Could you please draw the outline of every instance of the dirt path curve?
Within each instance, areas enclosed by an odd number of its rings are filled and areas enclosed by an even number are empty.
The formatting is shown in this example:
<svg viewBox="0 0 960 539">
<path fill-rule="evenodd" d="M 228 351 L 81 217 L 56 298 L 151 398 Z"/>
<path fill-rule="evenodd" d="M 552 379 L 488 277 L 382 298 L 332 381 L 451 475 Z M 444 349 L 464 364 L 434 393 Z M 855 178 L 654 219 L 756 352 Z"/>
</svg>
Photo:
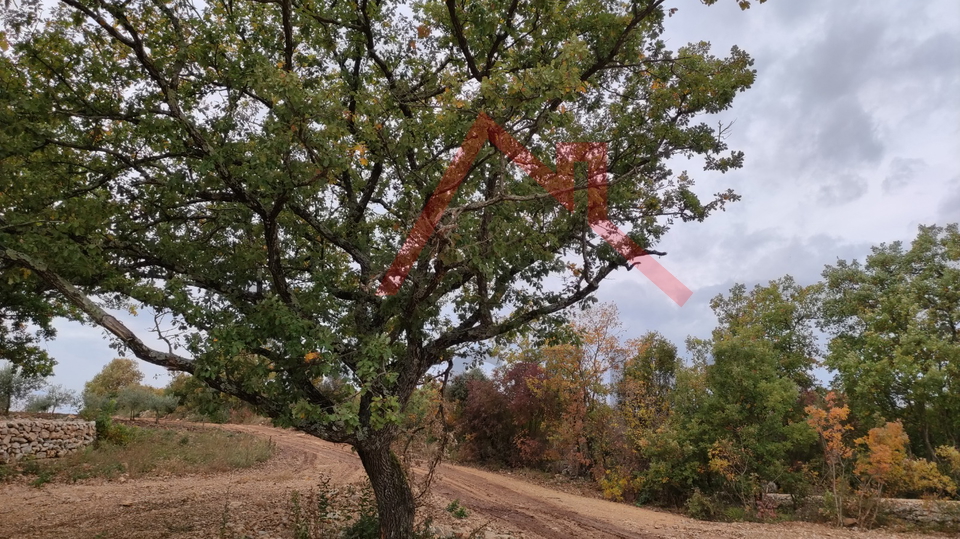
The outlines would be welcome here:
<svg viewBox="0 0 960 539">
<path fill-rule="evenodd" d="M 363 478 L 359 460 L 348 447 L 333 445 L 297 432 L 256 425 L 223 425 L 228 429 L 272 438 L 278 446 L 275 458 L 254 468 L 217 475 L 144 479 L 133 481 L 90 481 L 73 484 L 48 484 L 38 489 L 22 483 L 0 485 L 0 539 L 69 538 L 203 538 L 214 537 L 270 539 L 291 538 L 290 493 L 311 491 L 321 473 L 343 485 Z M 685 538 L 689 537 L 782 539 L 791 537 L 886 538 L 920 539 L 921 535 L 846 530 L 801 523 L 767 524 L 740 523 L 728 524 L 702 522 L 674 515 L 552 490 L 509 476 L 446 464 L 440 467 L 424 512 L 432 517 L 440 530 L 465 533 L 484 525 L 482 537 L 549 538 Z M 469 511 L 467 519 L 457 520 L 442 509 L 454 499 Z"/>
</svg>

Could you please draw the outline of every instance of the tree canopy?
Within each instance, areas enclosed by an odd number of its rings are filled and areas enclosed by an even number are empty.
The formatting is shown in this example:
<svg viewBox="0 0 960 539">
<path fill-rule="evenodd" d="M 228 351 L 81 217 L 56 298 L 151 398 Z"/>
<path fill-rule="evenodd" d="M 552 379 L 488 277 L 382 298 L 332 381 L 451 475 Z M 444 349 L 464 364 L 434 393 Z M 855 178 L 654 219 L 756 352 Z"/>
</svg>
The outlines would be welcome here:
<svg viewBox="0 0 960 539">
<path fill-rule="evenodd" d="M 9 361 L 13 369 L 28 377 L 45 377 L 51 374 L 56 362 L 39 344 L 44 340 L 53 338 L 56 332 L 51 323 L 56 315 L 67 315 L 68 309 L 52 295 L 50 289 L 27 268 L 17 267 L 4 261 L 0 261 L 0 359 Z"/>
<path fill-rule="evenodd" d="M 864 263 L 841 261 L 823 271 L 826 293 L 823 306 L 824 328 L 832 334 L 826 364 L 837 372 L 838 384 L 849 398 L 851 411 L 872 427 L 881 427 L 885 421 L 902 420 L 916 452 L 935 459 L 935 448 L 940 444 L 960 445 L 960 232 L 956 223 L 941 227 L 922 227 L 908 249 L 901 241 L 875 247 Z"/>
<path fill-rule="evenodd" d="M 755 80 L 749 55 L 737 48 L 717 57 L 705 41 L 670 50 L 660 36 L 668 13 L 663 1 L 370 2 L 260 1 L 63 0 L 48 10 L 35 0 L 25 0 L 4 13 L 0 49 L 0 255 L 6 268 L 42 279 L 45 288 L 109 331 L 141 360 L 192 374 L 218 390 L 240 397 L 277 420 L 323 438 L 355 445 L 371 478 L 388 537 L 408 535 L 414 504 L 401 470 L 389 453 L 400 411 L 428 369 L 450 360 L 455 350 L 509 333 L 588 298 L 625 260 L 591 234 L 584 212 L 571 213 L 489 146 L 481 150 L 397 294 L 379 296 L 379 283 L 475 119 L 483 112 L 546 163 L 558 142 L 589 141 L 608 144 L 607 175 L 576 181 L 574 199 L 581 200 L 591 184 L 606 183 L 609 220 L 650 253 L 676 221 L 701 221 L 738 196 L 729 190 L 704 198 L 693 191 L 694 177 L 668 168 L 671 156 L 702 156 L 707 169 L 724 171 L 741 166 L 743 154 L 726 149 L 724 129 L 701 121 L 699 116 L 723 110 Z M 154 349 L 104 309 L 142 305 L 166 316 L 180 336 L 165 350 Z M 321 388 L 329 377 L 347 377 L 355 390 L 351 398 L 334 398 Z"/>
<path fill-rule="evenodd" d="M 126 358 L 115 358 L 106 365 L 90 380 L 85 383 L 84 392 L 93 394 L 102 397 L 116 398 L 122 389 L 128 386 L 137 385 L 141 382 L 144 376 L 137 365 L 136 361 Z"/>
</svg>

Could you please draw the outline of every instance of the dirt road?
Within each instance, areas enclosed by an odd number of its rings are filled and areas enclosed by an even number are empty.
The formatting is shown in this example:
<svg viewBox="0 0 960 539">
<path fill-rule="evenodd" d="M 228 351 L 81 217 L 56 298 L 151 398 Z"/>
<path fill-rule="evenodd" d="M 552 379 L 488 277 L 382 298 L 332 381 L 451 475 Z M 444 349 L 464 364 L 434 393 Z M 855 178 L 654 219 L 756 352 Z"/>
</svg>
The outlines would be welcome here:
<svg viewBox="0 0 960 539">
<path fill-rule="evenodd" d="M 276 457 L 254 468 L 209 476 L 173 477 L 131 481 L 90 481 L 74 484 L 47 484 L 38 489 L 22 483 L 0 485 L 0 538 L 145 538 L 206 538 L 211 537 L 271 539 L 291 538 L 291 492 L 307 492 L 316 486 L 320 473 L 343 485 L 363 478 L 359 460 L 348 448 L 330 444 L 299 433 L 265 426 L 230 425 L 226 428 L 272 438 L 278 444 Z M 702 522 L 674 515 L 562 492 L 504 475 L 453 465 L 441 465 L 424 513 L 434 518 L 435 526 L 445 532 L 468 533 L 482 527 L 479 537 L 551 538 L 681 538 L 692 537 L 731 538 L 918 538 L 931 536 L 845 530 L 803 523 L 765 524 L 741 523 L 727 524 Z M 457 499 L 470 515 L 459 521 L 442 509 Z"/>
</svg>

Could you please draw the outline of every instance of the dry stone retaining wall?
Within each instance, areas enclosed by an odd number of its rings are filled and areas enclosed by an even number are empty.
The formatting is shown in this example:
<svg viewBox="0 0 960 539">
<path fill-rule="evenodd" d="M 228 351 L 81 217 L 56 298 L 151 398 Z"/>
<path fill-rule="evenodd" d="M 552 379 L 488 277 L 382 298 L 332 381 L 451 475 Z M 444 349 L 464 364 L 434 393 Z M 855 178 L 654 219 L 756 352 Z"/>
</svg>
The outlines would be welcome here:
<svg viewBox="0 0 960 539">
<path fill-rule="evenodd" d="M 960 502 L 947 500 L 923 500 L 886 498 L 881 500 L 881 511 L 891 516 L 905 520 L 924 523 L 960 524 Z M 766 494 L 777 506 L 792 505 L 792 500 L 790 496 L 785 494 Z M 809 496 L 809 501 L 820 504 L 824 501 L 821 496 Z"/>
<path fill-rule="evenodd" d="M 74 420 L 57 420 L 12 418 L 8 419 L 0 418 L 0 463 L 8 462 L 20 459 L 26 456 L 32 456 L 36 458 L 50 458 L 59 457 L 76 451 L 94 442 L 96 435 L 95 423 L 90 421 Z"/>
</svg>

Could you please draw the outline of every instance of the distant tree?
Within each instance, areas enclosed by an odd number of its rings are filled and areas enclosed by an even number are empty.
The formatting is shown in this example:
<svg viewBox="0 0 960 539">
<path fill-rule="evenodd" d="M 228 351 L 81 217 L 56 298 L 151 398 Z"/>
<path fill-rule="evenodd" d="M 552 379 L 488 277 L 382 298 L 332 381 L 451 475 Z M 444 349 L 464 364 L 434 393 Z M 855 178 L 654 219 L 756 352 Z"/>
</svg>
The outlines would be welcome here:
<svg viewBox="0 0 960 539">
<path fill-rule="evenodd" d="M 42 394 L 31 394 L 26 399 L 24 407 L 24 411 L 32 413 L 45 413 L 50 412 L 53 406 L 53 402 L 49 395 L 40 393 Z"/>
<path fill-rule="evenodd" d="M 794 462 L 809 455 L 816 440 L 816 434 L 806 422 L 804 391 L 814 389 L 812 369 L 816 362 L 817 347 L 812 328 L 816 318 L 815 287 L 800 287 L 788 276 L 754 288 L 749 292 L 741 285 L 734 286 L 727 296 L 717 296 L 711 303 L 720 323 L 713 333 L 711 352 L 713 363 L 705 370 L 705 395 L 696 416 L 710 468 L 745 503 L 751 502 L 761 486 L 770 481 L 792 484 L 799 482 L 799 470 L 791 468 Z"/>
<path fill-rule="evenodd" d="M 858 490 L 859 525 L 870 528 L 880 509 L 879 498 L 883 496 L 892 497 L 908 493 L 914 496 L 952 496 L 957 494 L 957 486 L 950 477 L 941 473 L 934 462 L 915 458 L 910 455 L 910 440 L 901 422 L 887 422 L 884 426 L 870 429 L 867 434 L 855 441 L 861 450 L 856 462 L 855 471 L 861 481 Z"/>
<path fill-rule="evenodd" d="M 670 415 L 663 428 L 649 434 L 642 452 L 651 463 L 644 480 L 659 498 L 682 501 L 698 488 L 707 493 L 722 493 L 738 504 L 751 505 L 762 485 L 774 480 L 792 490 L 803 479 L 794 463 L 813 454 L 817 435 L 806 422 L 804 390 L 813 389 L 811 368 L 816 364 L 816 345 L 811 327 L 816 315 L 815 288 L 798 286 L 789 276 L 749 290 L 743 285 L 734 285 L 727 295 L 719 295 L 710 302 L 719 321 L 710 341 L 691 339 L 687 344 L 695 359 L 690 368 L 678 368 L 676 386 L 669 399 Z"/>
<path fill-rule="evenodd" d="M 86 419 L 91 420 L 103 417 L 111 417 L 116 411 L 116 398 L 99 394 L 89 391 L 84 391 L 80 397 L 80 405 L 81 403 L 80 415 Z"/>
<path fill-rule="evenodd" d="M 726 296 L 720 295 L 712 300 L 711 305 L 718 318 L 719 326 L 717 330 L 724 336 L 733 338 L 762 339 L 776 357 L 776 370 L 779 375 L 793 381 L 801 391 L 809 391 L 816 385 L 812 370 L 818 363 L 820 351 L 815 334 L 816 323 L 818 316 L 820 285 L 802 287 L 788 274 L 781 278 L 770 281 L 767 286 L 757 286 L 749 292 L 743 284 L 734 285 Z M 797 408 L 798 416 L 802 416 L 802 405 Z"/>
<path fill-rule="evenodd" d="M 447 385 L 445 398 L 454 402 L 461 403 L 467 399 L 468 395 L 469 382 L 473 380 L 489 380 L 489 378 L 482 369 L 475 367 L 453 377 Z"/>
<path fill-rule="evenodd" d="M 157 394 L 155 391 L 148 403 L 148 409 L 154 413 L 156 422 L 160 419 L 175 411 L 179 404 L 179 399 L 172 395 Z"/>
<path fill-rule="evenodd" d="M 131 384 L 122 388 L 118 393 L 116 399 L 116 404 L 118 411 L 122 411 L 129 415 L 131 420 L 139 416 L 141 413 L 151 409 L 158 395 L 155 389 L 138 384 Z"/>
<path fill-rule="evenodd" d="M 527 362 L 518 362 L 506 365 L 496 370 L 494 377 L 498 388 L 503 395 L 510 423 L 503 428 L 512 442 L 511 451 L 508 455 L 510 464 L 520 466 L 538 466 L 549 460 L 550 417 L 560 411 L 557 401 L 539 391 L 549 376 L 541 364 Z"/>
<path fill-rule="evenodd" d="M 198 416 L 206 421 L 218 423 L 226 422 L 230 417 L 232 410 L 249 409 L 250 405 L 233 396 L 212 388 L 195 377 L 184 373 L 177 373 L 163 390 L 163 394 L 176 400 L 183 411 L 188 416 Z"/>
<path fill-rule="evenodd" d="M 30 395 L 27 399 L 25 410 L 32 412 L 44 412 L 55 413 L 58 408 L 65 406 L 72 406 L 78 403 L 79 399 L 76 393 L 59 384 L 47 387 L 43 393 Z"/>
<path fill-rule="evenodd" d="M 459 425 L 463 441 L 461 445 L 461 457 L 467 460 L 508 463 L 515 450 L 513 443 L 515 428 L 508 405 L 507 397 L 500 391 L 495 381 L 487 378 L 473 378 L 466 381 L 466 396 L 460 412 Z"/>
<path fill-rule="evenodd" d="M 4 415 L 8 414 L 14 404 L 26 398 L 33 392 L 41 388 L 45 384 L 43 376 L 36 374 L 24 374 L 18 366 L 9 363 L 5 363 L 0 366 L 0 415 Z"/>
<path fill-rule="evenodd" d="M 45 394 L 51 402 L 51 413 L 55 413 L 58 408 L 65 406 L 73 406 L 78 404 L 79 399 L 77 394 L 75 391 L 68 389 L 61 385 L 57 384 L 58 385 L 49 386 L 46 391 Z"/>
<path fill-rule="evenodd" d="M 606 400 L 610 393 L 610 387 L 607 383 L 609 375 L 622 364 L 625 352 L 620 339 L 620 322 L 617 308 L 612 304 L 600 304 L 576 313 L 569 324 L 572 343 L 546 347 L 542 351 L 544 378 L 534 388 L 535 394 L 544 401 L 555 400 L 559 407 L 547 420 L 553 453 L 563 462 L 568 473 L 575 475 L 585 474 L 601 461 L 605 435 L 606 413 L 610 410 Z"/>
<path fill-rule="evenodd" d="M 634 447 L 641 465 L 635 470 L 639 478 L 637 486 L 638 496 L 654 503 L 677 506 L 681 506 L 697 488 L 708 494 L 718 488 L 708 471 L 707 446 L 715 440 L 707 431 L 700 418 L 700 413 L 710 395 L 707 385 L 707 371 L 713 362 L 712 351 L 713 341 L 695 338 L 687 338 L 686 346 L 691 357 L 688 362 L 677 365 L 674 386 L 667 397 L 669 411 L 661 427 L 655 429 L 631 427 L 631 434 L 641 436 L 634 439 Z"/>
<path fill-rule="evenodd" d="M 665 420 L 669 412 L 669 396 L 675 385 L 676 375 L 680 362 L 676 346 L 659 333 L 650 332 L 640 338 L 627 341 L 626 348 L 628 357 L 617 373 L 614 390 L 617 407 L 627 420 L 630 430 L 638 435 L 641 430 L 659 427 Z"/>
<path fill-rule="evenodd" d="M 860 423 L 860 433 L 871 427 L 883 427 L 888 422 L 901 421 L 915 452 L 935 460 L 938 445 L 960 446 L 960 286 L 960 232 L 956 223 L 944 227 L 922 226 L 909 248 L 900 242 L 874 247 L 864 263 L 840 261 L 824 270 L 825 298 L 823 304 L 823 327 L 832 336 L 825 364 L 837 372 L 836 385 L 847 397 L 852 416 Z"/>
<path fill-rule="evenodd" d="M 834 508 L 838 525 L 842 525 L 844 512 L 843 493 L 842 487 L 845 482 L 844 474 L 846 461 L 853 455 L 853 449 L 845 439 L 846 434 L 853 428 L 848 424 L 849 406 L 838 404 L 838 398 L 834 392 L 828 392 L 821 406 L 809 405 L 804 409 L 809 415 L 807 421 L 817 432 L 820 438 L 824 454 L 824 459 L 833 496 Z"/>
<path fill-rule="evenodd" d="M 143 374 L 139 369 L 136 361 L 128 358 L 115 358 L 105 365 L 101 371 L 85 384 L 84 391 L 104 397 L 117 397 L 125 387 L 138 384 L 143 380 Z"/>
</svg>

